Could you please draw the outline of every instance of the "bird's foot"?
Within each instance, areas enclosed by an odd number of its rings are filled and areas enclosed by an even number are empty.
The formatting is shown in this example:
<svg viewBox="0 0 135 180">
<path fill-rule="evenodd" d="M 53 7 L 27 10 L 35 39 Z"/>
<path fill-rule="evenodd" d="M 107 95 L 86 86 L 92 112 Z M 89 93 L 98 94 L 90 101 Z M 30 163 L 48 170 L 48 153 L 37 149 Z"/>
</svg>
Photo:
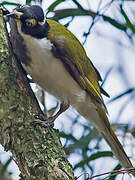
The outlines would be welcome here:
<svg viewBox="0 0 135 180">
<path fill-rule="evenodd" d="M 33 123 L 35 125 L 40 125 L 44 127 L 53 127 L 54 126 L 54 122 L 56 118 L 54 116 L 50 117 L 46 117 L 42 114 L 37 114 L 33 117 L 35 117 L 35 119 Z"/>
<path fill-rule="evenodd" d="M 44 127 L 53 127 L 54 126 L 54 122 L 58 117 L 58 116 L 68 109 L 69 105 L 70 104 L 66 102 L 62 102 L 60 105 L 60 109 L 59 110 L 54 116 L 46 117 L 42 114 L 39 114 L 35 115 L 35 119 L 37 119 L 32 123 L 37 124 L 38 124 Z"/>
</svg>

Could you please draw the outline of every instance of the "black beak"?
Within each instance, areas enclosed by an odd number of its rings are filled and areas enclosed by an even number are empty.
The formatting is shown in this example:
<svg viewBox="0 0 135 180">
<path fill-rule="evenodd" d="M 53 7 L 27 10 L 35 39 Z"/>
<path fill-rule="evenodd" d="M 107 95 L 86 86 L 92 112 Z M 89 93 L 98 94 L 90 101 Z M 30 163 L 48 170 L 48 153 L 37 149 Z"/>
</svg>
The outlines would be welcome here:
<svg viewBox="0 0 135 180">
<path fill-rule="evenodd" d="M 9 14 L 5 15 L 5 17 L 10 18 L 10 17 L 16 19 L 18 19 L 18 21 L 23 14 L 22 12 L 19 12 L 15 10 L 16 11 L 14 11 Z"/>
</svg>

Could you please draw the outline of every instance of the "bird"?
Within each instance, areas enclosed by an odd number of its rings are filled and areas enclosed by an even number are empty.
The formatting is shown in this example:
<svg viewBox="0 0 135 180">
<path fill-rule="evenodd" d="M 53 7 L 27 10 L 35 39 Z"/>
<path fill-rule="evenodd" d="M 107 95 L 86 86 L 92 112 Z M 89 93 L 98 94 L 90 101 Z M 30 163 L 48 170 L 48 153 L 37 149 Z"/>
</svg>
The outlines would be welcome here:
<svg viewBox="0 0 135 180">
<path fill-rule="evenodd" d="M 55 21 L 51 19 L 45 17 L 43 9 L 37 5 L 24 5 L 14 9 L 12 12 L 7 15 L 9 19 L 11 29 L 10 32 L 10 39 L 13 49 L 13 51 L 19 61 L 22 65 L 27 74 L 29 74 L 35 82 L 39 85 L 46 91 L 61 101 L 60 110 L 52 117 L 53 121 L 63 112 L 67 110 L 70 105 L 76 109 L 79 113 L 93 125 L 107 142 L 116 158 L 118 159 L 122 167 L 127 168 L 134 168 L 117 137 L 112 129 L 108 119 L 107 110 L 105 105 L 101 93 L 109 97 L 108 93 L 100 86 L 99 81 L 102 81 L 101 75 L 95 67 L 87 55 L 85 50 L 80 42 L 66 27 Z"/>
</svg>

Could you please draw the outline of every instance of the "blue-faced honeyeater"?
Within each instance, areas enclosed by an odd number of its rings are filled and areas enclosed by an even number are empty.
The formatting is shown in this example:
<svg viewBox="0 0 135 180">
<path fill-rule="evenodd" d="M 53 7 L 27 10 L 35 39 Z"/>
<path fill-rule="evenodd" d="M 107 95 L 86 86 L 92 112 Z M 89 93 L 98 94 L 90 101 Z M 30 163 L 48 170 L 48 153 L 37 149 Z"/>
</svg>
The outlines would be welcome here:
<svg viewBox="0 0 135 180">
<path fill-rule="evenodd" d="M 106 108 L 103 101 L 101 94 L 102 93 L 107 96 L 109 95 L 100 87 L 99 83 L 102 79 L 99 73 L 90 60 L 87 55 L 83 47 L 79 41 L 68 29 L 57 22 L 53 20 L 45 18 L 43 11 L 41 7 L 36 5 L 30 6 L 22 6 L 15 9 L 8 16 L 10 19 L 11 33 L 11 37 L 10 37 L 14 53 L 15 53 L 22 65 L 25 71 L 30 74 L 34 81 L 38 84 L 45 90 L 59 99 L 62 103 L 61 108 L 61 112 L 67 109 L 70 104 L 85 118 L 95 127 L 107 142 L 112 150 L 114 154 L 124 168 L 128 168 L 133 167 L 123 148 L 111 127 L 106 114 Z"/>
</svg>

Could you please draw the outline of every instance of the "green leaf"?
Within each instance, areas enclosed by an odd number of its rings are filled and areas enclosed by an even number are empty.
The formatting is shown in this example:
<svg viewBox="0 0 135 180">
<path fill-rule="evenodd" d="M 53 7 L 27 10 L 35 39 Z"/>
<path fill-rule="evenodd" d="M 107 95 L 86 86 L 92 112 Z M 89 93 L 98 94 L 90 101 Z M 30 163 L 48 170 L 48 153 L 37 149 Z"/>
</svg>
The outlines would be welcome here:
<svg viewBox="0 0 135 180">
<path fill-rule="evenodd" d="M 81 167 L 90 162 L 91 161 L 104 157 L 113 157 L 113 153 L 110 151 L 100 151 L 96 153 L 91 155 L 91 156 L 86 159 L 81 161 L 77 164 L 75 165 L 73 169 L 75 169 L 79 167 Z"/>
<path fill-rule="evenodd" d="M 61 132 L 59 133 L 60 137 L 65 138 L 68 140 L 73 140 L 71 141 L 75 142 L 78 140 L 71 134 L 66 134 L 63 132 Z"/>
<path fill-rule="evenodd" d="M 109 103 L 110 103 L 117 100 L 126 95 L 133 92 L 134 90 L 135 92 L 135 88 L 131 88 L 126 91 L 115 97 L 110 100 Z"/>
<path fill-rule="evenodd" d="M 99 139 L 100 141 L 101 137 L 100 134 L 98 132 L 94 127 L 88 134 L 89 135 L 83 136 L 73 144 L 69 146 L 72 146 L 72 149 L 88 149 L 89 144 L 92 140 Z"/>
<path fill-rule="evenodd" d="M 10 157 L 6 163 L 5 162 L 5 166 L 4 164 L 0 171 L 0 180 L 2 180 L 4 176 L 5 172 L 6 170 L 7 172 L 7 168 L 11 161 L 12 161 L 13 157 Z"/>
<path fill-rule="evenodd" d="M 31 1 L 33 0 L 26 0 L 26 4 L 31 4 Z"/>
<path fill-rule="evenodd" d="M 114 174 L 113 172 L 109 177 L 108 180 L 115 180 L 115 179 L 118 174 L 119 173 Z M 119 163 L 112 171 L 120 170 L 121 169 L 121 165 Z"/>
<path fill-rule="evenodd" d="M 88 152 L 86 151 L 90 148 L 88 148 L 89 144 L 91 141 L 96 139 L 97 141 L 98 139 L 98 143 L 101 139 L 101 136 L 100 135 L 94 127 L 86 136 L 82 136 L 78 141 L 72 134 L 66 134 L 63 132 L 60 133 L 60 137 L 65 138 L 67 140 L 73 141 L 74 142 L 67 147 L 65 149 L 67 155 L 73 153 L 76 149 L 80 149 L 84 151 L 86 153 Z"/>
<path fill-rule="evenodd" d="M 76 0 L 72 0 L 78 7 L 80 9 L 84 11 L 86 10 L 80 5 L 80 3 Z"/>
<path fill-rule="evenodd" d="M 52 11 L 56 14 L 50 19 L 52 19 L 58 21 L 64 18 L 70 17 L 81 16 L 91 16 L 93 18 L 98 15 L 98 16 L 102 17 L 104 21 L 106 21 L 112 25 L 116 28 L 120 29 L 121 30 L 125 31 L 127 30 L 127 26 L 124 24 L 122 24 L 111 18 L 107 16 L 100 14 L 98 14 L 92 11 L 87 10 L 83 10 L 79 8 L 76 9 L 74 8 L 70 9 L 64 9 Z"/>
<path fill-rule="evenodd" d="M 6 1 L 2 1 L 4 2 L 0 3 L 0 6 L 11 5 L 16 6 L 20 6 L 22 4 L 18 3 L 10 2 Z"/>
<path fill-rule="evenodd" d="M 127 30 L 127 26 L 124 24 L 122 24 L 113 19 L 109 17 L 104 15 L 100 15 L 103 19 L 103 20 L 108 22 L 116 28 L 121 30 L 126 31 Z"/>
<path fill-rule="evenodd" d="M 120 9 L 121 13 L 125 19 L 127 25 L 131 30 L 134 34 L 135 33 L 135 29 L 134 25 L 133 25 L 128 17 L 122 7 L 122 5 L 120 5 Z"/>
<path fill-rule="evenodd" d="M 111 66 L 106 73 L 101 85 L 102 88 L 105 83 L 107 79 L 113 68 L 113 66 Z"/>
<path fill-rule="evenodd" d="M 73 8 L 71 9 L 66 9 L 58 10 L 54 11 L 55 15 L 56 16 L 52 17 L 52 19 L 57 20 L 58 20 L 72 16 L 72 17 L 77 16 L 82 16 L 86 15 L 89 16 L 90 15 L 88 11 L 83 11 L 79 9 L 75 9 Z"/>
<path fill-rule="evenodd" d="M 50 12 L 52 12 L 56 7 L 57 6 L 61 3 L 67 0 L 58 0 L 56 1 L 49 6 L 47 14 Z"/>
<path fill-rule="evenodd" d="M 36 0 L 26 0 L 26 4 L 30 5 L 32 2 L 36 2 Z M 43 2 L 40 0 L 37 1 L 41 4 Z"/>
</svg>

